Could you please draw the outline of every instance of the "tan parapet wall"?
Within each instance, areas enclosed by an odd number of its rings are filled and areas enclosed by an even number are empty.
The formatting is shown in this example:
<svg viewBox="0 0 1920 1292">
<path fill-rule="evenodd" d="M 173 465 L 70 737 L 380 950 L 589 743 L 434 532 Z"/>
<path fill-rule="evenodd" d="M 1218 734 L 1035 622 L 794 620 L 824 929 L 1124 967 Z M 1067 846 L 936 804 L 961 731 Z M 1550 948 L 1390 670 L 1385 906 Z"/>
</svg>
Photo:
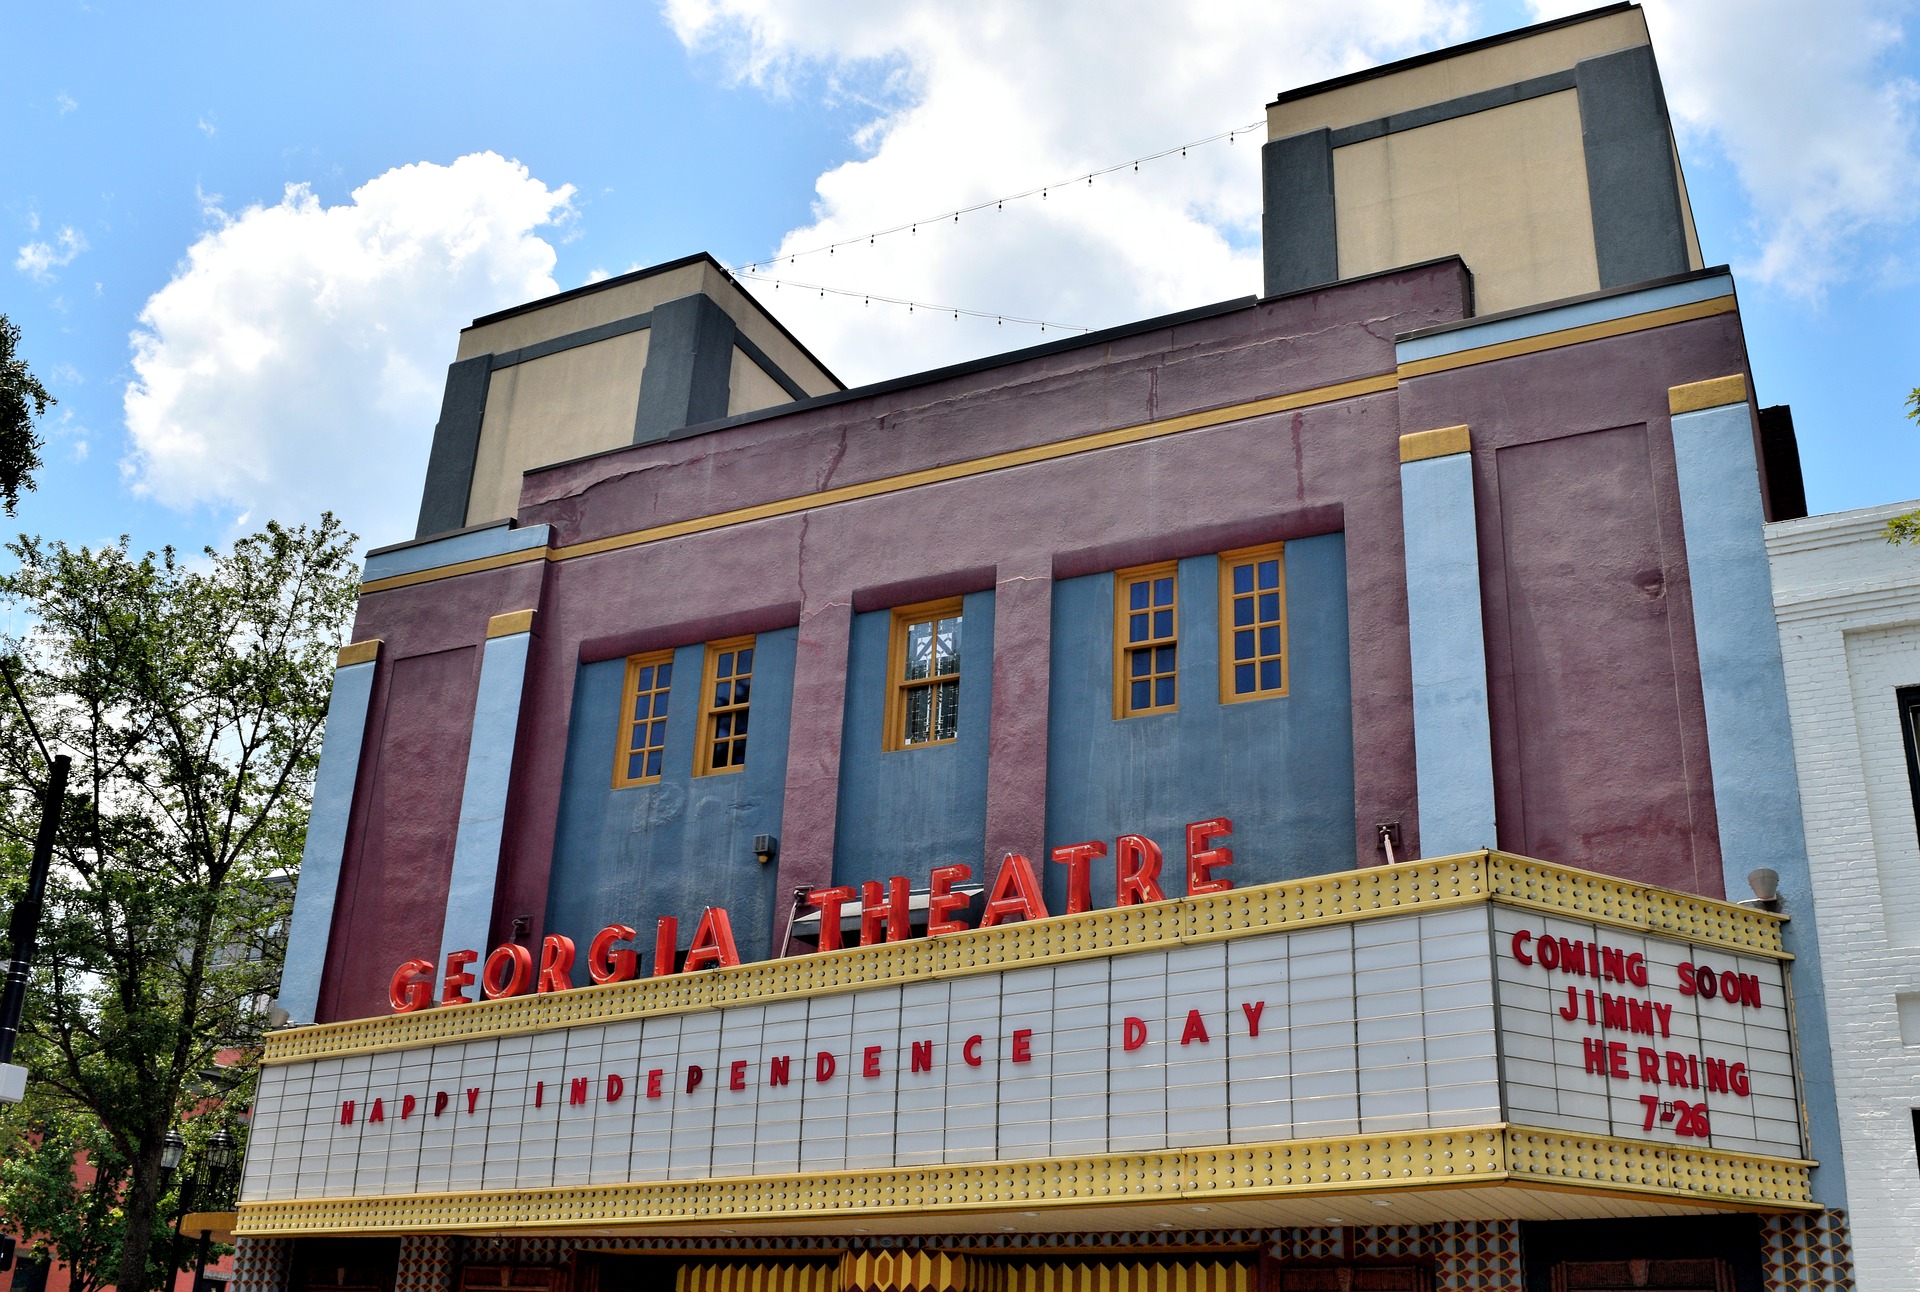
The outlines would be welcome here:
<svg viewBox="0 0 1920 1292">
<path fill-rule="evenodd" d="M 1268 139 L 1277 139 L 1314 129 L 1345 127 L 1569 69 L 1587 58 L 1651 43 L 1643 12 L 1634 8 L 1463 53 L 1396 72 L 1391 71 L 1319 93 L 1277 102 L 1267 107 Z"/>
</svg>

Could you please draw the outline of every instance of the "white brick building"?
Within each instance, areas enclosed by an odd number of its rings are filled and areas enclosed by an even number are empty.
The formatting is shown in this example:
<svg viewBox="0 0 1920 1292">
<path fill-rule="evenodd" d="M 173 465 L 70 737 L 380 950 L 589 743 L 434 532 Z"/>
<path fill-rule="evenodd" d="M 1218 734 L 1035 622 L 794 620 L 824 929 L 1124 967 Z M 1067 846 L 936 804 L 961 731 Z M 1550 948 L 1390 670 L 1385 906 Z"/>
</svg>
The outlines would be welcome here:
<svg viewBox="0 0 1920 1292">
<path fill-rule="evenodd" d="M 1920 782 L 1911 748 L 1920 689 L 1920 549 L 1888 545 L 1881 532 L 1887 519 L 1920 504 L 1905 503 L 1774 523 L 1767 531 L 1823 958 L 1828 970 L 1828 1000 L 1858 1285 L 1865 1292 L 1907 1292 L 1920 1287 L 1920 1162 L 1916 1156 L 1920 1102 Z"/>
</svg>

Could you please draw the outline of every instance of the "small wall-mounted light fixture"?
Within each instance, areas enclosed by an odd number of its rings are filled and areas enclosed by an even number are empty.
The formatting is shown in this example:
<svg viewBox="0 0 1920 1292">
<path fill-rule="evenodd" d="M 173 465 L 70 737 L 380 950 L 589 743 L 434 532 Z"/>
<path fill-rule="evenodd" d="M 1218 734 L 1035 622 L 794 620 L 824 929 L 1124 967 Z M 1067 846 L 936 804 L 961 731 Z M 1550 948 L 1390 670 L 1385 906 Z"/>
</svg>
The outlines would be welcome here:
<svg viewBox="0 0 1920 1292">
<path fill-rule="evenodd" d="M 753 840 L 753 851 L 760 864 L 766 864 L 778 857 L 779 843 L 778 837 L 770 834 L 756 834 Z"/>
<path fill-rule="evenodd" d="M 1400 822 L 1395 821 L 1375 824 L 1376 847 L 1385 853 L 1388 864 L 1395 864 L 1397 860 L 1397 850 L 1401 841 Z"/>
<path fill-rule="evenodd" d="M 525 941 L 530 933 L 531 916 L 523 916 L 515 917 L 512 922 L 510 940 L 516 943 Z"/>
<path fill-rule="evenodd" d="M 1777 912 L 1781 907 L 1779 892 L 1779 875 L 1774 869 L 1762 868 L 1751 871 L 1748 876 L 1748 882 L 1755 897 L 1739 904 Z"/>
</svg>

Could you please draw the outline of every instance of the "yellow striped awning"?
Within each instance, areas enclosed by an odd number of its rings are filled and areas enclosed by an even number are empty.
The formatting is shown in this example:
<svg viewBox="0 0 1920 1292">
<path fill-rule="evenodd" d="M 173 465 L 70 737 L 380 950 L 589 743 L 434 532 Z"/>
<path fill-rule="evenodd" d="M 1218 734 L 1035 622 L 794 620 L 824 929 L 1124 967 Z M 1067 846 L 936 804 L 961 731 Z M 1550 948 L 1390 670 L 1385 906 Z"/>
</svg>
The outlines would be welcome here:
<svg viewBox="0 0 1920 1292">
<path fill-rule="evenodd" d="M 970 1263 L 966 1256 L 919 1250 L 848 1252 L 842 1263 L 842 1285 L 846 1292 L 971 1292 L 968 1278 Z"/>
<path fill-rule="evenodd" d="M 839 1270 L 835 1264 L 814 1262 L 781 1263 L 760 1261 L 689 1264 L 679 1268 L 675 1292 L 840 1292 Z"/>
</svg>

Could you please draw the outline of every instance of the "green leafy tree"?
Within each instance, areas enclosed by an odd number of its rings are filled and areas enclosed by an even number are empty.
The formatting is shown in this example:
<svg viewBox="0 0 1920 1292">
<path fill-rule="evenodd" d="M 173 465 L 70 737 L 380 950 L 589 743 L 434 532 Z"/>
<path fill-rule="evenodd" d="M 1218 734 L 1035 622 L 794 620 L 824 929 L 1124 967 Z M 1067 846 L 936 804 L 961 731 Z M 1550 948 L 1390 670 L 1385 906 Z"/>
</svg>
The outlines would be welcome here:
<svg viewBox="0 0 1920 1292">
<path fill-rule="evenodd" d="M 1898 544 L 1920 544 L 1920 510 L 1896 516 L 1888 521 L 1884 530 L 1888 542 Z M 1920 386 L 1912 390 L 1907 401 L 1907 416 L 1920 423 Z"/>
<path fill-rule="evenodd" d="M 26 702 L 47 744 L 74 759 L 17 1061 L 27 1065 L 39 1099 L 97 1127 L 100 1161 L 111 1164 L 125 1235 L 111 1282 L 122 1292 L 144 1292 L 164 1275 L 153 1245 L 167 1187 L 160 1161 L 168 1130 L 207 1122 L 209 1108 L 242 1107 L 251 1099 L 251 1067 L 215 1062 L 224 1050 L 248 1053 L 264 1028 L 264 1006 L 277 987 L 285 921 L 309 807 L 337 643 L 357 591 L 350 536 L 329 515 L 316 527 L 269 527 L 191 565 L 171 551 L 134 555 L 126 540 L 96 549 L 25 538 L 9 546 L 18 569 L 0 578 L 0 591 L 33 627 L 15 649 Z M 0 715 L 0 775 L 17 791 L 45 783 L 46 771 L 34 741 L 9 705 Z M 11 843 L 0 860 L 17 889 L 39 810 L 33 793 L 0 797 L 0 834 Z"/>
<path fill-rule="evenodd" d="M 42 464 L 39 451 L 44 445 L 33 423 L 55 402 L 16 353 L 21 331 L 4 314 L 0 314 L 0 503 L 9 517 L 15 513 L 21 491 L 34 488 L 33 474 Z"/>
<path fill-rule="evenodd" d="M 23 1252 L 67 1266 L 71 1292 L 93 1292 L 112 1283 L 118 1271 L 126 1228 L 122 1205 L 127 1165 L 95 1119 L 35 1098 L 8 1111 L 0 1134 L 0 1204 L 10 1228 L 21 1238 Z M 150 1236 L 150 1242 L 164 1241 L 163 1225 Z"/>
</svg>

